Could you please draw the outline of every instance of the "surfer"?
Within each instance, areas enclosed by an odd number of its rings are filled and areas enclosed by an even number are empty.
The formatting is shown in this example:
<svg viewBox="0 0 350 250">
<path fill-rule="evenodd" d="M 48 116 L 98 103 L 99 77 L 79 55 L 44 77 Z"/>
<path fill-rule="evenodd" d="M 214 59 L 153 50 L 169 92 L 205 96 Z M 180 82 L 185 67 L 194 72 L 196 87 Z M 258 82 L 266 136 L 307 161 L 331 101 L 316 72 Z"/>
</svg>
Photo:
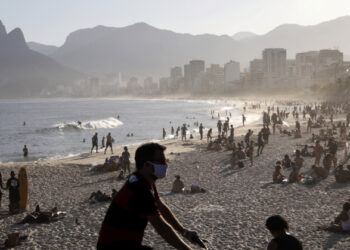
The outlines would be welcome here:
<svg viewBox="0 0 350 250">
<path fill-rule="evenodd" d="M 26 126 L 26 122 L 24 120 L 23 125 L 24 126 Z"/>
<path fill-rule="evenodd" d="M 95 146 L 96 148 L 96 153 L 98 153 L 98 133 L 96 132 L 94 136 L 92 138 L 92 143 L 91 154 L 94 148 Z"/>
<path fill-rule="evenodd" d="M 77 121 L 78 126 L 80 126 L 81 128 L 82 124 L 81 121 Z"/>
<path fill-rule="evenodd" d="M 106 152 L 109 146 L 111 149 L 111 151 L 113 155 L 112 140 L 111 133 L 108 133 L 107 137 L 105 138 L 107 138 L 106 143 L 106 147 L 104 153 L 105 155 L 106 153 Z"/>
<path fill-rule="evenodd" d="M 9 205 L 9 209 L 10 213 L 14 213 L 19 210 L 19 202 L 20 198 L 19 189 L 20 184 L 18 179 L 15 176 L 15 175 L 14 171 L 11 171 L 11 178 L 9 178 L 4 189 L 9 190 L 9 201 L 10 201 Z"/>
<path fill-rule="evenodd" d="M 23 156 L 26 157 L 28 156 L 28 149 L 26 145 L 24 145 L 23 152 Z"/>
</svg>

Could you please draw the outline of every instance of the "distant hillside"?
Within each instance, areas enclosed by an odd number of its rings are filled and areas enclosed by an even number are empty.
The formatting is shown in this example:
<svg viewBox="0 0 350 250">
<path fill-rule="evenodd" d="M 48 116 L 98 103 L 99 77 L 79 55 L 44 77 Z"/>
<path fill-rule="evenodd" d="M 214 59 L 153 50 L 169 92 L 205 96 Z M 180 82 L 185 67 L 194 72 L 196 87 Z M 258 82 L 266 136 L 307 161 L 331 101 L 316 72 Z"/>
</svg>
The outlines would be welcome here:
<svg viewBox="0 0 350 250">
<path fill-rule="evenodd" d="M 167 75 L 171 66 L 182 65 L 192 59 L 204 59 L 208 63 L 224 63 L 231 59 L 237 59 L 240 54 L 238 43 L 228 36 L 203 35 L 195 36 L 187 34 L 180 34 L 170 31 L 157 29 L 144 23 L 138 23 L 133 25 L 122 28 L 115 28 L 100 26 L 94 28 L 79 30 L 70 34 L 67 38 L 65 43 L 53 54 L 53 58 L 61 63 L 80 71 L 95 74 L 101 74 L 120 71 L 132 75 L 140 76 L 153 75 L 157 76 L 162 75 Z"/>
<path fill-rule="evenodd" d="M 270 47 L 282 47 L 287 49 L 288 58 L 294 58 L 297 52 L 330 48 L 338 48 L 346 54 L 350 54 L 350 33 L 348 29 L 350 25 L 350 17 L 346 16 L 334 20 L 311 26 L 304 26 L 292 24 L 282 25 L 264 35 L 257 35 L 245 32 L 236 34 L 234 39 L 228 36 L 179 34 L 171 31 L 158 29 L 144 23 L 139 23 L 121 28 L 116 28 L 100 26 L 93 28 L 79 30 L 72 33 L 68 36 L 64 44 L 53 53 L 52 57 L 63 64 L 80 71 L 95 74 L 102 74 L 114 72 L 122 72 L 132 75 L 141 76 L 152 75 L 157 76 L 168 75 L 170 66 L 183 65 L 192 59 L 202 59 L 206 61 L 206 65 L 213 63 L 223 64 L 232 59 L 240 62 L 243 67 L 248 66 L 250 60 L 261 57 L 262 49 Z"/>
<path fill-rule="evenodd" d="M 42 44 L 34 42 L 27 42 L 28 47 L 32 50 L 36 51 L 40 53 L 48 56 L 53 54 L 58 48 L 57 46 L 47 45 Z"/>
<path fill-rule="evenodd" d="M 80 74 L 61 65 L 50 58 L 37 52 L 30 50 L 25 41 L 22 31 L 18 28 L 15 29 L 7 34 L 5 27 L 0 20 L 0 97 L 2 98 L 39 96 L 42 91 L 49 91 L 53 89 L 58 85 L 71 84 L 74 80 L 79 78 Z"/>
<path fill-rule="evenodd" d="M 239 32 L 235 34 L 232 37 L 234 40 L 239 41 L 246 39 L 249 39 L 254 37 L 257 36 L 255 33 L 249 32 Z"/>
</svg>

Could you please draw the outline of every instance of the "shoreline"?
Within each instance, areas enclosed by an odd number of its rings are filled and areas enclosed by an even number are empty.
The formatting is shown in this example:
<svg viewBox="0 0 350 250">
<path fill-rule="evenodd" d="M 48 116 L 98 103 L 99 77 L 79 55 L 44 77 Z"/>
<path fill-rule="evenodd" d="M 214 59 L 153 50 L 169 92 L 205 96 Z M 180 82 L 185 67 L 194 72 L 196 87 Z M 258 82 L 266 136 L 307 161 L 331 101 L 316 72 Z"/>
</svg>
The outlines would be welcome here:
<svg viewBox="0 0 350 250">
<path fill-rule="evenodd" d="M 209 249 L 261 249 L 266 247 L 271 237 L 265 226 L 265 219 L 274 214 L 279 214 L 287 219 L 290 226 L 290 233 L 298 238 L 303 244 L 304 249 L 349 249 L 350 243 L 346 235 L 333 233 L 317 229 L 333 220 L 336 213 L 340 212 L 343 201 L 348 197 L 349 184 L 336 183 L 332 174 L 326 179 L 314 185 L 305 185 L 301 183 L 285 184 L 272 184 L 272 178 L 275 162 L 282 159 L 285 154 L 291 155 L 295 149 L 300 149 L 299 145 L 310 144 L 309 139 L 311 135 L 306 133 L 305 121 L 301 120 L 302 130 L 302 138 L 297 139 L 278 133 L 270 136 L 270 140 L 259 157 L 255 157 L 256 146 L 254 152 L 254 166 L 249 168 L 249 162 L 245 162 L 245 167 L 241 169 L 230 168 L 231 150 L 207 150 L 206 138 L 201 142 L 197 136 L 185 143 L 178 139 L 160 142 L 167 147 L 165 154 L 169 161 L 169 165 L 167 177 L 157 182 L 157 188 L 162 198 L 173 211 L 186 228 L 197 230 L 201 238 L 207 240 Z M 113 188 L 119 190 L 126 180 L 118 180 L 118 172 L 107 172 L 97 173 L 90 170 L 93 164 L 103 163 L 106 156 L 112 156 L 109 152 L 105 155 L 101 153 L 87 153 L 67 159 L 48 162 L 31 162 L 8 164 L 0 164 L 3 180 L 7 179 L 11 170 L 17 173 L 20 167 L 26 167 L 28 178 L 28 212 L 32 212 L 38 203 L 43 210 L 48 210 L 56 206 L 60 210 L 68 213 L 64 219 L 43 225 L 39 224 L 13 225 L 25 217 L 25 213 L 8 216 L 6 214 L 8 202 L 8 192 L 4 192 L 0 217 L 4 226 L 0 229 L 0 239 L 5 239 L 8 233 L 18 232 L 29 237 L 20 248 L 70 249 L 85 248 L 92 248 L 96 245 L 99 229 L 110 202 L 91 203 L 87 200 L 91 193 L 100 190 L 109 195 Z M 193 184 L 198 184 L 208 192 L 189 195 L 177 194 L 169 194 L 175 175 L 180 175 L 187 189 Z M 147 226 L 143 243 L 158 249 L 170 249 L 169 245 L 157 235 L 152 226 Z M 252 140 L 256 141 L 257 133 L 262 127 L 262 119 L 235 130 L 235 141 L 241 141 L 248 128 L 254 131 Z M 315 159 L 306 157 L 301 173 L 308 173 Z M 134 170 L 134 152 L 137 146 L 129 148 L 131 159 L 131 169 Z M 343 151 L 338 150 L 338 159 L 342 159 Z M 122 148 L 115 149 L 115 155 L 120 154 Z M 283 170 L 283 174 L 288 176 L 291 170 Z M 287 122 L 294 128 L 291 116 Z M 316 133 L 320 129 L 312 129 Z M 342 118 L 337 115 L 335 119 Z"/>
</svg>

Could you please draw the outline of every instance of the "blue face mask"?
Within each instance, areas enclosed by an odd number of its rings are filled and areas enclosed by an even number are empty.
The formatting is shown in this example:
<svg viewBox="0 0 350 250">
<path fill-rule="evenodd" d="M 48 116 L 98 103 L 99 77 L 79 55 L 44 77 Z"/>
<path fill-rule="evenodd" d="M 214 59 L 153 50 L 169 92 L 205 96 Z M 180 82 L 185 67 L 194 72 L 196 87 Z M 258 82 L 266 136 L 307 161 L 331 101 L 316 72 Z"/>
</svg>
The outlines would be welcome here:
<svg viewBox="0 0 350 250">
<path fill-rule="evenodd" d="M 166 174 L 168 166 L 167 164 L 160 164 L 150 163 L 153 165 L 154 169 L 154 174 L 153 172 L 154 176 L 155 176 L 159 179 L 161 179 L 166 177 Z"/>
</svg>

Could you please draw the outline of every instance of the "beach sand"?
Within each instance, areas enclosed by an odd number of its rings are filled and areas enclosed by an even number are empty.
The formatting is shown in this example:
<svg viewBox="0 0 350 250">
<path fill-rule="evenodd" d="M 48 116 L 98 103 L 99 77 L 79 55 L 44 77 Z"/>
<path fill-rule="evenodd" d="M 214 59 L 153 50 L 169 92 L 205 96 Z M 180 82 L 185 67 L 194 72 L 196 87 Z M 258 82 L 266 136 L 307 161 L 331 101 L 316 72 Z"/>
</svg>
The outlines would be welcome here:
<svg viewBox="0 0 350 250">
<path fill-rule="evenodd" d="M 231 151 L 207 151 L 205 140 L 188 140 L 185 144 L 179 140 L 169 140 L 161 143 L 167 146 L 166 157 L 170 159 L 167 177 L 157 182 L 158 190 L 166 203 L 173 211 L 186 228 L 198 231 L 201 238 L 207 240 L 209 249 L 265 249 L 272 237 L 265 227 L 265 221 L 270 215 L 279 214 L 286 218 L 290 226 L 290 232 L 303 242 L 304 249 L 350 249 L 350 234 L 339 234 L 318 230 L 317 227 L 328 224 L 341 209 L 343 201 L 349 198 L 349 184 L 337 184 L 333 175 L 315 185 L 291 184 L 271 184 L 275 161 L 282 159 L 285 154 L 291 155 L 296 148 L 296 144 L 305 144 L 311 135 L 306 133 L 305 124 L 302 129 L 304 138 L 296 139 L 278 134 L 272 135 L 261 156 L 254 158 L 254 166 L 250 167 L 247 161 L 244 168 L 237 170 L 230 168 Z M 1 213 L 0 241 L 5 241 L 8 233 L 17 232 L 28 237 L 19 248 L 28 249 L 93 249 L 96 245 L 99 230 L 109 202 L 90 204 L 87 200 L 92 192 L 99 190 L 110 194 L 113 188 L 118 190 L 126 180 L 119 181 L 117 177 L 118 173 L 93 173 L 90 166 L 103 163 L 106 156 L 110 156 L 110 151 L 105 156 L 102 151 L 97 154 L 84 154 L 71 158 L 48 162 L 11 163 L 1 164 L 0 169 L 5 183 L 12 169 L 18 173 L 19 167 L 26 167 L 28 176 L 29 188 L 28 211 L 33 211 L 38 203 L 43 210 L 55 207 L 68 213 L 64 219 L 47 224 L 14 225 L 25 217 L 26 213 L 9 216 L 6 211 L 8 206 L 8 192 L 4 191 Z M 182 195 L 183 194 L 166 195 L 170 190 L 174 177 L 179 173 L 187 188 L 192 184 L 197 184 L 206 189 L 207 193 Z M 144 243 L 158 249 L 172 249 L 156 233 L 149 224 L 145 234 Z M 262 126 L 261 121 L 235 130 L 236 139 L 250 128 L 254 130 L 253 141 Z M 302 172 L 310 169 L 315 158 L 306 158 Z M 132 159 L 137 146 L 132 146 L 129 149 Z M 122 149 L 115 149 L 115 155 L 121 155 Z M 289 176 L 289 171 L 282 171 L 285 176 Z M 338 158 L 342 156 L 341 150 Z"/>
</svg>

